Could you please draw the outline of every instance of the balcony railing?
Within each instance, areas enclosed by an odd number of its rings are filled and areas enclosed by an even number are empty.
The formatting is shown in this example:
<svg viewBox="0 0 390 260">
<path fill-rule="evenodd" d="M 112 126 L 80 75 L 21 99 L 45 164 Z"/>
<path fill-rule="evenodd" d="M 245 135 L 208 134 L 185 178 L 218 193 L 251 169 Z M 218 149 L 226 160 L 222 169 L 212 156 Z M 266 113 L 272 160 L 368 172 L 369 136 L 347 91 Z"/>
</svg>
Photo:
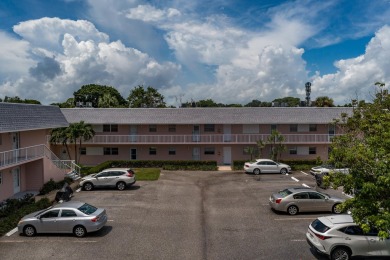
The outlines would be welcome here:
<svg viewBox="0 0 390 260">
<path fill-rule="evenodd" d="M 45 157 L 51 160 L 58 168 L 71 171 L 77 171 L 79 174 L 79 166 L 75 165 L 73 161 L 63 161 L 58 158 L 51 150 L 44 145 L 38 145 L 34 146 L 28 147 L 2 152 L 0 152 L 0 169 L 2 168 L 20 164 Z"/>
<path fill-rule="evenodd" d="M 259 140 L 266 142 L 270 134 L 214 134 L 212 135 L 95 135 L 91 140 L 83 141 L 83 144 L 192 144 L 196 143 L 201 144 L 224 144 L 228 143 L 239 144 L 254 144 Z M 285 138 L 284 144 L 326 144 L 330 143 L 333 136 L 326 134 L 285 134 L 281 135 Z M 48 136 L 49 141 L 50 136 Z"/>
</svg>

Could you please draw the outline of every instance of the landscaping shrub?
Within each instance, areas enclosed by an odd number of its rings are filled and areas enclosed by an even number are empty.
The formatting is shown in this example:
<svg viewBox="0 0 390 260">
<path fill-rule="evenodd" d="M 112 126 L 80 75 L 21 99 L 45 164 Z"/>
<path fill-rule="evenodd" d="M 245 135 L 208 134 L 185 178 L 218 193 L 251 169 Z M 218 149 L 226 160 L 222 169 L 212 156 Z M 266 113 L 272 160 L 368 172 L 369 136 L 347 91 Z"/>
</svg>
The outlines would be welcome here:
<svg viewBox="0 0 390 260">
<path fill-rule="evenodd" d="M 43 195 L 47 194 L 52 191 L 55 190 L 61 189 L 65 183 L 66 181 L 69 185 L 70 184 L 74 181 L 71 178 L 65 177 L 64 180 L 62 180 L 58 182 L 56 182 L 52 179 L 43 185 L 41 189 L 39 191 L 39 195 Z"/>
</svg>

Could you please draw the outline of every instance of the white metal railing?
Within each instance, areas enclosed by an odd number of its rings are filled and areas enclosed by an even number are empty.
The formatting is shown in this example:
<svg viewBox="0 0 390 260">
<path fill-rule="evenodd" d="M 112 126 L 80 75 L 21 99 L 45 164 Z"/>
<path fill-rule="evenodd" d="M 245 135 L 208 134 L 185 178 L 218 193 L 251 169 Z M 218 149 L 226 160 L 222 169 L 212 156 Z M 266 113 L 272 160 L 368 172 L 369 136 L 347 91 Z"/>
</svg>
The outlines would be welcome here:
<svg viewBox="0 0 390 260">
<path fill-rule="evenodd" d="M 59 159 L 49 148 L 42 144 L 43 145 L 39 145 L 21 148 L 3 152 L 0 152 L 0 168 L 9 167 L 7 166 L 23 163 L 30 160 L 39 159 L 45 157 L 51 160 L 58 168 L 71 171 L 76 171 L 79 175 L 80 171 L 80 167 L 75 164 L 74 161 L 64 161 Z"/>
<path fill-rule="evenodd" d="M 132 144 L 136 143 L 141 144 L 174 144 L 172 143 L 181 144 L 206 143 L 225 143 L 248 144 L 256 143 L 257 141 L 262 140 L 266 142 L 270 134 L 220 134 L 206 135 L 202 134 L 200 135 L 96 135 L 90 140 L 82 142 L 85 144 Z M 331 140 L 334 135 L 322 134 L 282 134 L 285 140 L 283 143 L 288 144 L 306 144 L 327 143 L 331 143 Z M 48 141 L 50 137 L 48 136 Z"/>
</svg>

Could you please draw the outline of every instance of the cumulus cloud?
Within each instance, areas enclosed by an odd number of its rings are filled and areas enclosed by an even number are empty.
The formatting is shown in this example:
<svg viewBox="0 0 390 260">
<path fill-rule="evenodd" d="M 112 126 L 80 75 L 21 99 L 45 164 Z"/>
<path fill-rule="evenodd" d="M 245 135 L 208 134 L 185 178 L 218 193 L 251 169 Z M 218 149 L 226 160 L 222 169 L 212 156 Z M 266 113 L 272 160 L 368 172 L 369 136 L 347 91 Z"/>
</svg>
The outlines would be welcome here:
<svg viewBox="0 0 390 260">
<path fill-rule="evenodd" d="M 390 26 L 384 26 L 378 31 L 368 44 L 364 54 L 355 58 L 337 61 L 335 65 L 337 69 L 336 73 L 322 76 L 318 75 L 313 78 L 312 91 L 319 94 L 317 96 L 327 95 L 331 95 L 334 100 L 338 103 L 344 104 L 357 97 L 353 95 L 358 95 L 362 99 L 366 99 L 368 93 L 372 92 L 372 87 L 374 83 L 378 81 L 383 82 L 390 82 Z"/>
<path fill-rule="evenodd" d="M 18 95 L 24 98 L 38 99 L 43 103 L 62 102 L 71 97 L 73 92 L 77 90 L 83 85 L 92 83 L 115 86 L 125 97 L 129 94 L 131 88 L 139 84 L 151 85 L 161 87 L 169 86 L 180 70 L 180 66 L 171 62 L 160 63 L 148 55 L 136 49 L 125 46 L 121 41 L 110 42 L 108 36 L 98 31 L 91 22 L 83 21 L 74 21 L 68 20 L 62 21 L 57 18 L 43 18 L 43 19 L 28 21 L 21 23 L 15 28 L 15 32 L 19 33 L 23 40 L 15 40 L 9 37 L 4 38 L 10 42 L 14 41 L 24 47 L 22 53 L 30 53 L 32 57 L 25 55 L 23 61 L 30 66 L 24 74 L 20 72 L 18 80 L 7 80 L 0 85 L 0 92 L 13 96 Z M 16 59 L 14 54 L 5 53 L 0 59 Z M 40 38 L 48 27 L 51 27 L 44 39 Z M 37 38 L 30 30 L 37 33 Z M 49 53 L 54 58 L 48 58 Z M 28 57 L 30 62 L 26 63 Z"/>
<path fill-rule="evenodd" d="M 150 5 L 138 5 L 137 7 L 129 9 L 126 15 L 127 18 L 132 19 L 141 20 L 147 22 L 158 22 L 162 20 L 172 19 L 176 16 L 180 16 L 181 14 L 179 10 L 172 8 L 168 8 L 163 10 L 159 9 L 156 8 Z"/>
</svg>

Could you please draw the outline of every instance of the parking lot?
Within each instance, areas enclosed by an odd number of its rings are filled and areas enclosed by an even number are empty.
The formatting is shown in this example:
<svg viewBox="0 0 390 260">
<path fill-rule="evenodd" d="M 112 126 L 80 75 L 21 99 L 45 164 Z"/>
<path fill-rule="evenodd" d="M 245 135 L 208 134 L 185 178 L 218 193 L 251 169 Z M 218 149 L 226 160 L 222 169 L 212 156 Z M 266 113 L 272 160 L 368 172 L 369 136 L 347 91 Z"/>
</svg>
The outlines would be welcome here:
<svg viewBox="0 0 390 260">
<path fill-rule="evenodd" d="M 251 175 L 240 172 L 178 172 L 162 171 L 159 181 L 138 181 L 134 186 L 123 191 L 111 189 L 76 192 L 73 200 L 84 201 L 107 210 L 109 220 L 103 229 L 84 238 L 77 238 L 72 235 L 40 235 L 30 238 L 16 234 L 0 237 L 0 251 L 1 259 L 46 259 L 50 258 L 61 259 L 327 259 L 312 252 L 306 241 L 305 236 L 309 223 L 319 216 L 328 215 L 332 213 L 306 213 L 295 216 L 273 212 L 268 205 L 269 196 L 274 192 L 286 187 L 306 185 L 312 187 L 316 186 L 312 175 L 299 171 L 288 175 L 274 174 Z M 327 190 L 326 193 L 344 197 L 341 191 Z"/>
</svg>

